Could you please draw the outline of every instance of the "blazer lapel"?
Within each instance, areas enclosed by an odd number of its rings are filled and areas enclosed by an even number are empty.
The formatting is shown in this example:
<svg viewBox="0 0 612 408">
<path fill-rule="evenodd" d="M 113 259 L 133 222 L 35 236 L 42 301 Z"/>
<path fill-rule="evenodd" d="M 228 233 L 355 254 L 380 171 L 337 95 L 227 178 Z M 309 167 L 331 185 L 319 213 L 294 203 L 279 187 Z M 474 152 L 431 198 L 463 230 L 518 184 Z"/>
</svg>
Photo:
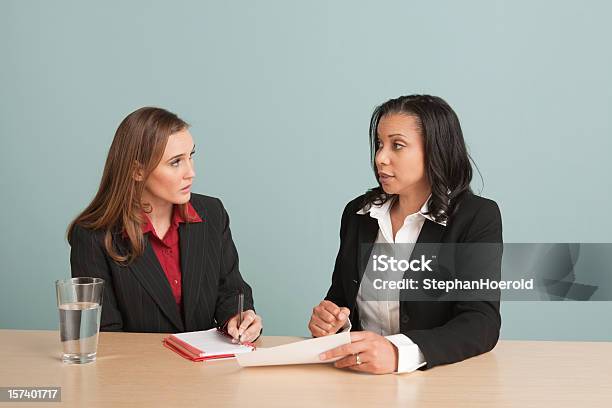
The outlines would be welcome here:
<svg viewBox="0 0 612 408">
<path fill-rule="evenodd" d="M 199 308 L 208 306 L 208 302 L 199 302 L 199 296 L 205 282 L 203 282 L 205 269 L 206 259 L 209 255 L 208 251 L 205 251 L 207 238 L 207 223 L 205 217 L 201 216 L 205 221 L 194 223 L 180 223 L 179 228 L 180 256 L 181 263 L 182 283 L 182 294 L 185 318 L 185 324 L 188 330 L 196 330 L 195 325 L 191 325 L 193 315 Z M 217 301 L 214 299 L 213 304 Z"/>
<path fill-rule="evenodd" d="M 438 268 L 435 266 L 439 253 L 442 238 L 446 227 L 430 220 L 426 219 L 423 225 L 409 260 L 419 259 L 422 255 L 426 259 L 430 259 L 434 260 L 434 271 L 439 272 Z M 400 314 L 406 314 L 410 303 L 405 301 L 410 299 L 410 292 L 406 290 L 402 290 L 400 296 Z M 422 281 L 425 276 L 423 272 L 419 273 L 407 270 L 403 275 L 403 279 L 416 278 Z M 430 272 L 426 272 L 428 277 L 438 277 Z"/>
<path fill-rule="evenodd" d="M 177 305 L 167 278 L 148 239 L 145 239 L 145 250 L 142 256 L 136 259 L 129 267 L 140 283 L 154 300 L 169 320 L 175 325 L 179 332 L 184 331 L 184 325 L 181 318 L 179 309 Z"/>
<path fill-rule="evenodd" d="M 358 229 L 357 250 L 357 260 L 356 258 L 358 276 L 354 277 L 354 278 L 358 284 L 360 283 L 366 268 L 379 228 L 377 220 L 369 216 L 369 214 L 362 214 L 360 220 Z"/>
<path fill-rule="evenodd" d="M 437 256 L 440 246 L 442 236 L 445 230 L 445 226 L 432 221 L 428 219 L 426 219 L 423 225 L 414 248 L 410 257 L 411 260 L 419 258 L 423 255 L 429 258 Z M 403 275 L 406 279 L 407 274 Z"/>
<path fill-rule="evenodd" d="M 440 240 L 445 230 L 445 226 L 432 221 L 426 218 L 417 240 L 417 244 L 424 243 L 432 244 L 433 243 L 440 243 Z"/>
</svg>

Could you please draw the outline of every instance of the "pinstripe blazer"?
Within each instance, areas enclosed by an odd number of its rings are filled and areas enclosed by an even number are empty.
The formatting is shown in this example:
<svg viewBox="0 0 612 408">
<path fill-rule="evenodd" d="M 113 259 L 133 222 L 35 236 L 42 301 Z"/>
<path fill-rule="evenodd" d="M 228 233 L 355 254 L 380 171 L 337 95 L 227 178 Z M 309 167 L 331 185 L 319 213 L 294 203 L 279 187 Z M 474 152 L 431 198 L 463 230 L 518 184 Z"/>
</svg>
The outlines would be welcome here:
<svg viewBox="0 0 612 408">
<path fill-rule="evenodd" d="M 192 193 L 190 202 L 203 221 L 199 223 L 180 223 L 179 228 L 179 238 L 182 285 L 183 311 L 179 310 L 172 294 L 171 288 L 152 247 L 147 239 L 144 254 L 126 266 L 119 265 L 109 256 L 104 248 L 102 231 L 92 231 L 76 225 L 72 233 L 70 261 L 73 277 L 85 276 L 103 278 L 105 282 L 101 321 L 101 331 L 160 332 L 183 332 L 209 329 L 224 323 L 237 312 L 237 292 L 240 287 L 244 292 L 244 310 L 254 309 L 251 288 L 242 278 L 239 270 L 238 255 L 231 236 L 228 215 L 219 199 Z M 125 253 L 128 243 L 118 234 L 113 234 L 114 247 L 121 253 Z"/>
</svg>

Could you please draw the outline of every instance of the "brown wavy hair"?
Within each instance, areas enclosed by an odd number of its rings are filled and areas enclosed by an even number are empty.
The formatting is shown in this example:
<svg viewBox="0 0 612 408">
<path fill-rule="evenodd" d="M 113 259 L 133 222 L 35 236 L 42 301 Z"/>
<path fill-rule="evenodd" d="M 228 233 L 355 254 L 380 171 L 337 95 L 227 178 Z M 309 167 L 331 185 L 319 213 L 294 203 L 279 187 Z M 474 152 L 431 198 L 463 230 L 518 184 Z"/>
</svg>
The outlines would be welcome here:
<svg viewBox="0 0 612 408">
<path fill-rule="evenodd" d="M 190 125 L 173 113 L 163 109 L 154 107 L 143 107 L 129 114 L 119 125 L 108 153 L 101 181 L 97 192 L 91 203 L 70 223 L 67 232 L 68 243 L 72 244 L 72 236 L 76 225 L 95 231 L 101 230 L 104 234 L 104 247 L 112 259 L 121 264 L 127 264 L 143 254 L 145 246 L 145 242 L 141 227 L 144 221 L 143 212 L 150 213 L 151 205 L 141 202 L 143 190 L 148 177 L 161 161 L 169 136 L 189 127 Z M 125 239 L 129 241 L 128 253 L 121 254 L 114 246 L 114 239 Z M 182 216 L 187 220 L 187 204 L 183 204 L 178 207 Z"/>
</svg>

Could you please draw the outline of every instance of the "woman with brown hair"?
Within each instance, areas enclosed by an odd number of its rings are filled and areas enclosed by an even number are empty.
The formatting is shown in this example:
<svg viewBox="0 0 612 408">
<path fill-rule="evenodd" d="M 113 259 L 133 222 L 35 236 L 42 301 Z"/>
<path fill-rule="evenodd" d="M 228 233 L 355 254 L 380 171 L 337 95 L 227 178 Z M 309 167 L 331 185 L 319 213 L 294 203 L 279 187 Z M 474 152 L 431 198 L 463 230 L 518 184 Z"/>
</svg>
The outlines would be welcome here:
<svg viewBox="0 0 612 408">
<path fill-rule="evenodd" d="M 224 325 L 231 336 L 242 341 L 253 341 L 261 334 L 262 320 L 254 311 L 251 287 L 242 279 L 238 265 L 238 255 L 230 232 L 228 215 L 219 199 L 192 193 L 191 188 L 195 175 L 193 161 L 195 146 L 187 124 L 175 114 L 159 108 L 145 107 L 132 112 L 120 123 L 110 148 L 99 188 L 92 202 L 68 227 L 68 240 L 71 246 L 72 277 L 87 276 L 105 279 L 105 289 L 101 320 L 101 331 L 178 332 L 203 330 Z M 244 294 L 244 311 L 240 327 L 237 312 L 239 291 Z"/>
</svg>

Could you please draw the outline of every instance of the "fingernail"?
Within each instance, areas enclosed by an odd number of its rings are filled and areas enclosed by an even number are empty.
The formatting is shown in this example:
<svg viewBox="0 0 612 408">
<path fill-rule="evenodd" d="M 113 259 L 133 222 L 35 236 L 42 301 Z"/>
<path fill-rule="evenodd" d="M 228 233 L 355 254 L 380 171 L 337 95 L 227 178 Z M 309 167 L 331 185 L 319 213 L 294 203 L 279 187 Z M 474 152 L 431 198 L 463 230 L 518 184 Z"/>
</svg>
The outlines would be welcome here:
<svg viewBox="0 0 612 408">
<path fill-rule="evenodd" d="M 320 361 L 321 360 L 325 360 L 325 353 L 321 353 L 319 356 Z"/>
<path fill-rule="evenodd" d="M 342 320 L 346 319 L 347 316 L 343 313 L 340 313 L 338 316 L 339 319 Z"/>
</svg>

